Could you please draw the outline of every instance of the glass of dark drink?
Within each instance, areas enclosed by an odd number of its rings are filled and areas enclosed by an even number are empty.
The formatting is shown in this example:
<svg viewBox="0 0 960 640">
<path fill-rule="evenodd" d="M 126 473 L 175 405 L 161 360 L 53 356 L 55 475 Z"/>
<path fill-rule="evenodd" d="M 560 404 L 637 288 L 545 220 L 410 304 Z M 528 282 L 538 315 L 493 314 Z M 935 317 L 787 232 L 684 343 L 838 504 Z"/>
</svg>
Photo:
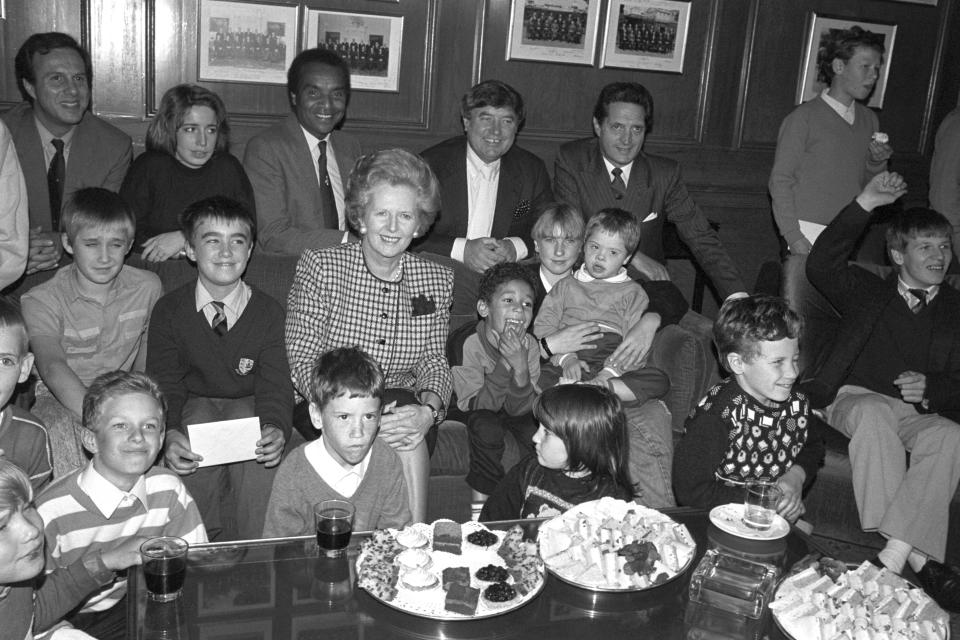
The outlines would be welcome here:
<svg viewBox="0 0 960 640">
<path fill-rule="evenodd" d="M 340 557 L 349 543 L 352 531 L 355 509 L 351 503 L 340 500 L 326 500 L 315 505 L 314 510 L 318 547 L 328 557 Z"/>
<path fill-rule="evenodd" d="M 180 537 L 157 537 L 146 541 L 140 547 L 143 575 L 149 598 L 154 601 L 167 602 L 174 600 L 179 597 L 185 579 L 188 543 Z"/>
</svg>

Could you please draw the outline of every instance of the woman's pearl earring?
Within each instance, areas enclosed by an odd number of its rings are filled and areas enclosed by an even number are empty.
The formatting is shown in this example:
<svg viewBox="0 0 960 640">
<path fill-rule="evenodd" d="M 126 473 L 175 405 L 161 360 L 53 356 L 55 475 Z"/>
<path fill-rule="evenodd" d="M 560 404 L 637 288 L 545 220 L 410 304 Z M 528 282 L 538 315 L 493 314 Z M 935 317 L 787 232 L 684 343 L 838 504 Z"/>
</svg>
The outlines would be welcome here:
<svg viewBox="0 0 960 640">
<path fill-rule="evenodd" d="M 367 229 L 365 226 L 361 225 L 359 228 L 359 232 L 361 235 L 365 235 L 367 233 Z"/>
</svg>

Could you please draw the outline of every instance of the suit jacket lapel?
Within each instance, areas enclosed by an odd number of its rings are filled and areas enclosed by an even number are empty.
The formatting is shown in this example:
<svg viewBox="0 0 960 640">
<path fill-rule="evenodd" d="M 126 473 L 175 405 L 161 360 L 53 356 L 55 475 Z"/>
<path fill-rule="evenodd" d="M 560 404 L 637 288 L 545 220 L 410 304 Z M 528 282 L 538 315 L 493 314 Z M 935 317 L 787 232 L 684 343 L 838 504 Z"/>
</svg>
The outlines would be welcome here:
<svg viewBox="0 0 960 640">
<path fill-rule="evenodd" d="M 521 184 L 517 178 L 519 172 L 512 155 L 508 152 L 501 160 L 498 183 L 498 188 L 491 234 L 495 238 L 503 238 L 508 236 L 513 219 L 513 214 L 520 197 Z"/>
<path fill-rule="evenodd" d="M 623 208 L 635 214 L 639 223 L 645 220 L 652 211 L 653 191 L 651 181 L 651 169 L 645 156 L 641 153 L 634 161 L 631 171 L 630 180 L 627 186 L 627 192 Z"/>
<path fill-rule="evenodd" d="M 945 329 L 956 322 L 956 308 L 945 300 L 941 300 L 939 304 L 934 305 L 930 345 L 927 360 L 931 371 L 945 371 L 950 353 L 950 348 L 955 336 L 955 331 Z M 941 287 L 951 286 L 944 282 Z"/>
<path fill-rule="evenodd" d="M 294 115 L 290 114 L 284 124 L 284 130 L 290 142 L 289 147 L 292 158 L 291 164 L 297 181 L 301 186 L 309 191 L 311 200 L 311 208 L 315 211 L 319 211 L 320 205 L 320 194 L 317 176 L 311 151 L 298 121 Z"/>
<path fill-rule="evenodd" d="M 26 109 L 21 115 L 18 131 L 14 133 L 14 140 L 27 187 L 28 197 L 29 218 L 31 227 L 40 226 L 45 230 L 50 229 L 51 219 L 49 203 L 49 196 L 46 178 L 48 169 L 32 109 Z"/>
<path fill-rule="evenodd" d="M 454 212 L 463 212 L 463 215 L 455 215 L 450 217 L 452 224 L 448 231 L 449 235 L 456 237 L 465 237 L 467 232 L 469 209 L 466 150 L 467 140 L 463 136 L 461 142 L 453 147 L 454 152 L 446 164 L 448 168 L 445 173 L 445 177 L 440 180 L 442 187 L 442 199 L 446 210 Z"/>
</svg>

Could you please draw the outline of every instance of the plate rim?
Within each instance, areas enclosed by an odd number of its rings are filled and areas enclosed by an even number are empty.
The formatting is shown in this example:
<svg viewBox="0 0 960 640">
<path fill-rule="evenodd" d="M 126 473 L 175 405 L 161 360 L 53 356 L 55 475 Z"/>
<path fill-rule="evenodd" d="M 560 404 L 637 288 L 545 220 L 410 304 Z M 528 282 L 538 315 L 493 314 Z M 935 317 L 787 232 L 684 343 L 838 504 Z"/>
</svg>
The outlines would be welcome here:
<svg viewBox="0 0 960 640">
<path fill-rule="evenodd" d="M 766 536 L 752 535 L 747 535 L 729 525 L 721 518 L 714 515 L 720 509 L 731 506 L 738 506 L 743 507 L 743 503 L 726 503 L 721 505 L 717 505 L 712 508 L 709 513 L 709 518 L 710 522 L 722 531 L 731 535 L 747 540 L 760 541 L 758 542 L 780 540 L 790 534 L 791 526 L 788 521 L 779 514 L 773 514 L 779 523 L 781 520 L 785 528 L 779 535 Z M 769 531 L 773 530 L 773 526 L 768 530 Z"/>
</svg>

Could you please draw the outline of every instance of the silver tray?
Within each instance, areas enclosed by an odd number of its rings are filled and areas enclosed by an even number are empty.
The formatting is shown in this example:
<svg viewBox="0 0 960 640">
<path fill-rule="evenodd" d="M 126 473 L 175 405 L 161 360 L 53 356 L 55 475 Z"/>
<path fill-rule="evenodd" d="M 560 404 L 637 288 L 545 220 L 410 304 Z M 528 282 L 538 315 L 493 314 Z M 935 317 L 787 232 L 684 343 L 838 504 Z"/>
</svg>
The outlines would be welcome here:
<svg viewBox="0 0 960 640">
<path fill-rule="evenodd" d="M 688 555 L 676 571 L 664 571 L 669 575 L 664 582 L 642 586 L 634 585 L 626 587 L 617 587 L 594 584 L 566 575 L 548 560 L 544 559 L 547 570 L 558 579 L 573 586 L 591 591 L 607 593 L 621 593 L 645 591 L 658 588 L 671 582 L 687 571 L 696 556 L 696 544 L 686 527 L 658 511 L 636 504 L 610 498 L 604 498 L 574 506 L 562 515 L 540 526 L 538 537 L 541 547 L 541 556 L 545 547 L 549 549 L 551 536 L 565 528 L 565 523 L 577 518 L 581 514 L 593 518 L 613 517 L 621 522 L 628 511 L 632 511 L 653 521 L 669 523 L 673 527 L 677 537 L 690 547 Z"/>
</svg>

